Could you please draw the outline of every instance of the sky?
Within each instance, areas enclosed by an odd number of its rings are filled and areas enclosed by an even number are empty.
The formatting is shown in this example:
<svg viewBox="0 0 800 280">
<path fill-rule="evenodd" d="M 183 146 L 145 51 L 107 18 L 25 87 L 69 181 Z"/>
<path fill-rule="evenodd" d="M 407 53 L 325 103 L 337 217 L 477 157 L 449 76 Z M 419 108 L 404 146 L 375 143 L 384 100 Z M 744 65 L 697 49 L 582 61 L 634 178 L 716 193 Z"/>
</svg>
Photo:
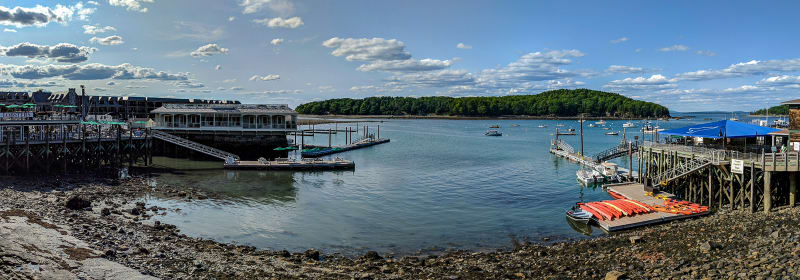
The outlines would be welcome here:
<svg viewBox="0 0 800 280">
<path fill-rule="evenodd" d="M 0 91 L 45 91 L 62 92 L 85 84 L 88 94 L 240 100 L 244 103 L 276 103 L 294 106 L 312 101 L 346 97 L 359 98 L 374 96 L 498 96 L 535 93 L 560 88 L 586 88 L 619 93 L 629 97 L 659 103 L 675 111 L 750 111 L 800 97 L 800 37 L 796 36 L 800 3 L 796 1 L 500 1 L 462 1 L 190 0 L 0 1 Z"/>
</svg>

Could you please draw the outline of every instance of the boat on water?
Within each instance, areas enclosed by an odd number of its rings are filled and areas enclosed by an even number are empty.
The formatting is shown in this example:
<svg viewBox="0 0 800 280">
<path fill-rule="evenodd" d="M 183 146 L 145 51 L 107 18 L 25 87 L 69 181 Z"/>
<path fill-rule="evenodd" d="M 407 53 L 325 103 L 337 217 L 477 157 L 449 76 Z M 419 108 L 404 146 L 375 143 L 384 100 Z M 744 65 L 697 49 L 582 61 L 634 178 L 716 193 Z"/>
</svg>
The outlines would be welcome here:
<svg viewBox="0 0 800 280">
<path fill-rule="evenodd" d="M 597 127 L 593 124 L 589 124 L 588 127 Z"/>
<path fill-rule="evenodd" d="M 500 128 L 500 126 L 496 124 L 494 125 L 492 125 L 488 128 Z"/>
<path fill-rule="evenodd" d="M 572 132 L 576 131 L 575 130 L 574 128 L 569 128 L 565 131 Z"/>
<path fill-rule="evenodd" d="M 630 122 L 627 122 L 623 124 L 623 128 L 632 128 L 637 126 L 632 122 L 628 121 Z"/>
<path fill-rule="evenodd" d="M 566 212 L 567 217 L 573 220 L 585 223 L 588 223 L 594 215 L 591 213 L 580 208 L 578 204 L 569 209 Z"/>
<path fill-rule="evenodd" d="M 604 127 L 601 129 L 605 130 L 609 130 L 612 128 L 608 127 Z"/>
<path fill-rule="evenodd" d="M 606 125 L 606 122 L 603 120 L 601 120 L 594 123 L 597 125 L 602 125 L 600 126 L 605 125 Z"/>
<path fill-rule="evenodd" d="M 547 128 L 547 126 L 545 125 L 539 125 L 536 127 L 541 128 Z"/>
<path fill-rule="evenodd" d="M 609 131 L 611 132 L 606 132 L 605 135 L 614 136 L 619 135 L 619 133 L 614 131 Z"/>
<path fill-rule="evenodd" d="M 564 127 L 565 125 L 560 123 L 555 126 L 559 127 Z"/>
<path fill-rule="evenodd" d="M 590 185 L 598 182 L 602 182 L 604 178 L 601 173 L 595 170 L 583 169 L 579 169 L 576 174 L 577 178 L 582 184 L 586 185 Z"/>
<path fill-rule="evenodd" d="M 512 124 L 511 127 L 518 127 L 521 125 L 517 124 Z"/>
<path fill-rule="evenodd" d="M 485 134 L 485 136 L 502 136 L 502 133 L 496 130 L 488 130 Z"/>
</svg>

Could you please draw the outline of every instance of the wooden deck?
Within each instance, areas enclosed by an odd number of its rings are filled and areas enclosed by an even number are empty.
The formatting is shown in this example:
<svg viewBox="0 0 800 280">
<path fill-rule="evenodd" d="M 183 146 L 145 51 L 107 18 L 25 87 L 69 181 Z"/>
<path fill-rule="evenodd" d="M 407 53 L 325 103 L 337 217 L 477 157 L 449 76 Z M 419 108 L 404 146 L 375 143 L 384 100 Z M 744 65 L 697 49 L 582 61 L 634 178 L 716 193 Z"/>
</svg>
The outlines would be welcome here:
<svg viewBox="0 0 800 280">
<path fill-rule="evenodd" d="M 367 139 L 351 144 L 343 146 L 325 147 L 320 147 L 322 150 L 302 152 L 303 157 L 313 158 L 325 156 L 348 151 L 353 150 L 364 148 L 376 145 L 390 142 L 390 139 L 384 138 L 379 139 Z"/>
<path fill-rule="evenodd" d="M 628 216 L 612 220 L 597 221 L 598 225 L 607 232 L 622 230 L 652 224 L 665 222 L 675 220 L 707 215 L 709 212 L 689 215 L 684 215 L 660 212 L 650 212 L 652 213 L 639 214 L 632 216 Z M 622 195 L 627 198 L 645 203 L 651 205 L 657 204 L 664 205 L 664 200 L 659 199 L 649 196 L 644 195 L 643 185 L 639 183 L 622 183 L 620 184 L 608 185 L 608 189 Z M 672 194 L 662 192 L 658 194 L 666 195 L 668 197 L 673 197 Z"/>
<path fill-rule="evenodd" d="M 223 168 L 227 169 L 274 170 L 327 170 L 350 169 L 354 169 L 355 165 L 353 161 L 340 159 L 328 160 L 316 160 L 291 161 L 287 160 L 258 162 L 260 161 L 237 161 L 232 164 L 225 164 Z"/>
</svg>

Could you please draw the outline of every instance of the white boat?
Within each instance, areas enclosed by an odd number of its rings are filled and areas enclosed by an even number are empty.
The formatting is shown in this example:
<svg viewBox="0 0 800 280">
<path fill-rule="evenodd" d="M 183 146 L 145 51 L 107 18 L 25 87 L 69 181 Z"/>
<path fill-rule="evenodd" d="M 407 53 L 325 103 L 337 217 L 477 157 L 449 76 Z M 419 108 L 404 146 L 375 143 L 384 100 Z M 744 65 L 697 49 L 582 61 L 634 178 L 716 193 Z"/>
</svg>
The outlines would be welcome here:
<svg viewBox="0 0 800 280">
<path fill-rule="evenodd" d="M 585 185 L 588 185 L 593 184 L 598 182 L 602 182 L 604 178 L 600 172 L 593 170 L 584 169 L 580 169 L 576 174 L 578 180 Z"/>
<path fill-rule="evenodd" d="M 604 120 L 600 120 L 600 121 L 595 122 L 595 124 L 600 125 L 606 125 L 606 122 Z"/>
<path fill-rule="evenodd" d="M 609 130 L 612 128 L 608 127 L 604 127 L 601 129 L 605 130 Z"/>
<path fill-rule="evenodd" d="M 566 215 L 571 219 L 584 223 L 588 223 L 591 219 L 594 216 L 591 213 L 582 209 L 577 205 L 575 205 L 570 209 L 566 211 Z"/>
<path fill-rule="evenodd" d="M 628 121 L 630 122 L 627 122 L 623 124 L 623 128 L 632 128 L 637 126 L 632 122 Z"/>
<path fill-rule="evenodd" d="M 588 127 L 597 127 L 593 124 L 589 124 Z"/>
<path fill-rule="evenodd" d="M 502 133 L 496 130 L 488 130 L 485 134 L 485 136 L 502 136 Z"/>
<path fill-rule="evenodd" d="M 555 126 L 559 127 L 564 127 L 565 125 L 560 123 Z"/>
<path fill-rule="evenodd" d="M 619 135 L 619 133 L 617 132 L 612 131 L 610 132 L 606 132 L 605 135 L 614 136 Z"/>
<path fill-rule="evenodd" d="M 547 128 L 547 126 L 545 125 L 539 125 L 536 127 L 541 128 Z"/>
<path fill-rule="evenodd" d="M 649 126 L 649 125 L 642 128 L 642 132 L 646 134 L 654 134 L 661 131 L 664 131 L 665 129 L 660 128 L 657 126 Z"/>
</svg>

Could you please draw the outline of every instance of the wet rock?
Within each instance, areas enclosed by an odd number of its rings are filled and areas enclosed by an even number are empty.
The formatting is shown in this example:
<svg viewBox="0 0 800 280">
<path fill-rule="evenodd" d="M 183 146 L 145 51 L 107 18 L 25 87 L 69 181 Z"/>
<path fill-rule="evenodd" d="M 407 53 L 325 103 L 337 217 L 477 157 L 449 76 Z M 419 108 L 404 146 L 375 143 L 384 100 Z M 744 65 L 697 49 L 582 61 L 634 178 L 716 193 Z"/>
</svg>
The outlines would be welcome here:
<svg viewBox="0 0 800 280">
<path fill-rule="evenodd" d="M 615 280 L 626 279 L 625 277 L 625 273 L 619 271 L 613 270 L 609 272 L 606 275 L 604 279 L 607 280 Z"/>
<path fill-rule="evenodd" d="M 138 216 L 142 213 L 141 212 L 139 208 L 131 208 L 128 212 L 133 215 Z"/>
<path fill-rule="evenodd" d="M 714 249 L 714 244 L 708 241 L 704 241 L 706 242 L 701 242 L 698 247 L 702 252 L 706 252 L 707 253 Z"/>
<path fill-rule="evenodd" d="M 87 199 L 80 196 L 73 196 L 67 200 L 65 204 L 65 207 L 72 210 L 80 210 L 85 209 L 91 207 L 91 202 L 87 200 Z"/>
<path fill-rule="evenodd" d="M 309 259 L 317 261 L 321 260 L 320 259 L 320 252 L 316 250 L 312 249 L 311 249 L 304 252 L 304 256 Z"/>
<path fill-rule="evenodd" d="M 110 258 L 112 258 L 116 256 L 116 251 L 114 250 L 108 249 L 110 250 L 106 250 L 103 254 L 103 257 Z"/>
<path fill-rule="evenodd" d="M 368 251 L 363 257 L 368 260 L 374 260 L 372 261 L 382 260 L 383 258 L 375 251 Z"/>
</svg>

